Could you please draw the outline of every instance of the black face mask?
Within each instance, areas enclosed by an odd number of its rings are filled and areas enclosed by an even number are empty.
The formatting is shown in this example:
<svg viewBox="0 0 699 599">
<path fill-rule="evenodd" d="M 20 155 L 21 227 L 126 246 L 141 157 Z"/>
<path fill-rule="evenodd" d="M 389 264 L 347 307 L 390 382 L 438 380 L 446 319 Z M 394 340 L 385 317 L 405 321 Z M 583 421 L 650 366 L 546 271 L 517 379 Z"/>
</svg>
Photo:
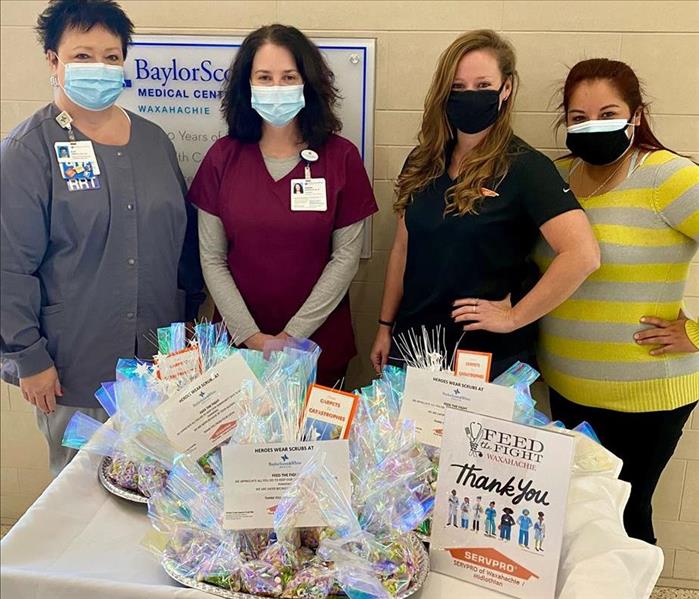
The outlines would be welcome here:
<svg viewBox="0 0 699 599">
<path fill-rule="evenodd" d="M 589 164 L 600 166 L 610 164 L 621 158 L 631 145 L 633 138 L 628 137 L 626 132 L 628 124 L 618 130 L 602 132 L 568 132 L 566 140 L 566 145 L 573 154 Z"/>
<path fill-rule="evenodd" d="M 449 123 L 463 133 L 474 134 L 484 130 L 496 122 L 500 109 L 499 97 L 505 83 L 498 90 L 462 91 L 451 91 L 447 103 L 446 112 Z"/>
</svg>

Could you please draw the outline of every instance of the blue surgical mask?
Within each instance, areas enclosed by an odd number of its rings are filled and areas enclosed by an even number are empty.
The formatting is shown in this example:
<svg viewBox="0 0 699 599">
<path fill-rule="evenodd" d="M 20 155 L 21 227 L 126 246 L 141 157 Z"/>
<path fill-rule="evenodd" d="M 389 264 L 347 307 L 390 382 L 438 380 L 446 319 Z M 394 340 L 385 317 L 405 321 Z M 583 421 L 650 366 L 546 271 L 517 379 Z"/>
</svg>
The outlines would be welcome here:
<svg viewBox="0 0 699 599">
<path fill-rule="evenodd" d="M 304 85 L 282 86 L 257 86 L 251 85 L 251 105 L 266 122 L 277 127 L 282 127 L 289 123 L 305 106 L 305 100 L 303 92 Z"/>
<path fill-rule="evenodd" d="M 105 110 L 114 104 L 123 90 L 124 84 L 124 71 L 121 65 L 107 65 L 103 63 L 64 63 L 65 70 L 63 90 L 68 98 L 75 104 L 87 110 L 96 111 Z"/>
</svg>

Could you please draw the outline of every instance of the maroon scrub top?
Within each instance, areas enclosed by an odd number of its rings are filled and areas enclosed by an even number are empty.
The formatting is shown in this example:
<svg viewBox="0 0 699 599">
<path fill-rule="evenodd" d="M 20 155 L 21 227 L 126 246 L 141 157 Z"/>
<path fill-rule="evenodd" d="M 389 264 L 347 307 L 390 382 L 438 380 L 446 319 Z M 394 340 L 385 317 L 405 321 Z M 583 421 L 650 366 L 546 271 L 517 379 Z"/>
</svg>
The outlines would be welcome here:
<svg viewBox="0 0 699 599">
<path fill-rule="evenodd" d="M 378 210 L 371 185 L 356 147 L 349 140 L 332 134 L 323 146 L 316 149 L 319 159 L 311 165 L 311 176 L 326 178 L 327 212 L 291 212 L 291 179 L 304 179 L 304 161 L 300 162 L 288 175 L 275 182 L 267 170 L 258 143 L 242 143 L 229 137 L 218 140 L 207 153 L 189 190 L 188 199 L 199 208 L 221 219 L 229 242 L 228 263 L 232 276 L 252 316 L 263 333 L 275 335 L 281 332 L 307 299 L 331 257 L 333 231 L 363 220 Z M 322 349 L 317 380 L 326 382 L 335 373 L 342 373 L 356 352 L 348 294 L 311 337 Z"/>
</svg>

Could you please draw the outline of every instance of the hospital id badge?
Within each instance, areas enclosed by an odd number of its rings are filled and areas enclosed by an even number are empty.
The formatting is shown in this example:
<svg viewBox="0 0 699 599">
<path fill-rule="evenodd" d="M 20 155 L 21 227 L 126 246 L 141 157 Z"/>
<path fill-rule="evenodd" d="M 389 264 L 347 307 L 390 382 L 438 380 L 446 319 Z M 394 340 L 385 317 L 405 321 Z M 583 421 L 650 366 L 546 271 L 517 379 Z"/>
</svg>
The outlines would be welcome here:
<svg viewBox="0 0 699 599">
<path fill-rule="evenodd" d="M 86 141 L 76 141 L 56 142 L 54 145 L 55 152 L 59 165 L 62 166 L 67 163 L 78 164 L 89 163 L 95 176 L 101 174 L 94 149 L 91 141 Z M 69 178 L 64 173 L 64 178 Z"/>
<path fill-rule="evenodd" d="M 90 162 L 61 162 L 59 164 L 63 178 L 67 181 L 78 180 L 87 180 L 95 178 L 97 175 L 95 174 L 93 164 Z"/>
<path fill-rule="evenodd" d="M 322 212 L 327 211 L 326 182 L 324 178 L 307 178 L 303 179 L 291 179 L 291 211 Z"/>
</svg>

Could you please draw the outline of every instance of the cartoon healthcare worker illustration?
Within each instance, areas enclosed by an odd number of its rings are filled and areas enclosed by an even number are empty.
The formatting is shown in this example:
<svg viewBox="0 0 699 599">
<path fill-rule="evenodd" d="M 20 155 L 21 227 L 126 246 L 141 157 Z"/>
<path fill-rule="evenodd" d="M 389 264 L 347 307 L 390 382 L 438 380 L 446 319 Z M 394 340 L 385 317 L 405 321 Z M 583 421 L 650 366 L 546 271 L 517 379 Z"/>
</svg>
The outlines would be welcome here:
<svg viewBox="0 0 699 599">
<path fill-rule="evenodd" d="M 483 508 L 481 504 L 481 496 L 477 496 L 476 501 L 472 509 L 473 522 L 472 527 L 472 531 L 480 531 L 480 519 L 483 512 Z"/>
<path fill-rule="evenodd" d="M 544 522 L 544 512 L 538 512 L 538 518 L 534 525 L 535 550 L 539 551 L 543 551 L 543 540 L 545 537 L 546 526 Z"/>
<path fill-rule="evenodd" d="M 518 541 L 519 545 L 528 548 L 529 538 L 529 530 L 532 525 L 532 521 L 529 515 L 529 509 L 523 509 L 521 514 L 518 519 L 519 531 L 519 536 Z"/>
<path fill-rule="evenodd" d="M 488 508 L 485 509 L 485 536 L 496 537 L 496 526 L 495 519 L 497 513 L 495 507 L 495 502 L 491 501 Z"/>
<path fill-rule="evenodd" d="M 458 526 L 457 520 L 457 516 L 459 507 L 459 501 L 456 490 L 452 490 L 449 499 L 449 509 L 447 526 L 451 525 Z"/>
<path fill-rule="evenodd" d="M 469 527 L 470 503 L 469 497 L 464 497 L 463 501 L 461 505 L 461 528 L 466 529 L 470 528 Z"/>
<path fill-rule="evenodd" d="M 503 508 L 503 513 L 501 517 L 501 521 L 499 526 L 500 532 L 500 540 L 511 540 L 511 528 L 515 523 L 513 516 L 512 518 L 513 511 L 510 507 Z"/>
</svg>

